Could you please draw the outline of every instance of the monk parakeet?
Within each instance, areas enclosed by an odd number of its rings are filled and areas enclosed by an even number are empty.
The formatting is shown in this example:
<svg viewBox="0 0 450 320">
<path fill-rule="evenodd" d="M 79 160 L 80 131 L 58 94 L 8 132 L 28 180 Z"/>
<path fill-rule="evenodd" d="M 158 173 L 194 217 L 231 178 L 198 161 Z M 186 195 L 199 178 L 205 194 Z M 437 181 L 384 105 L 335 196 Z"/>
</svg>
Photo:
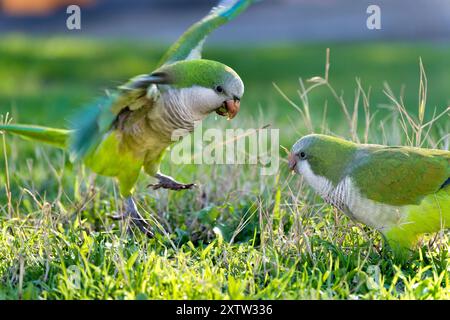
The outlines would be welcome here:
<svg viewBox="0 0 450 320">
<path fill-rule="evenodd" d="M 70 130 L 57 129 L 25 125 L 0 125 L 0 130 L 68 149 L 72 159 L 80 159 L 92 170 L 101 175 L 113 177 L 118 180 L 121 195 L 125 198 L 124 204 L 125 214 L 131 217 L 139 228 L 146 233 L 152 235 L 148 225 L 139 213 L 132 197 L 133 189 L 142 168 L 149 175 L 158 179 L 158 184 L 152 185 L 154 189 L 161 188 L 179 190 L 191 188 L 195 184 L 183 184 L 159 172 L 160 163 L 166 150 L 174 141 L 173 132 L 188 134 L 194 130 L 194 122 L 200 121 L 213 112 L 231 119 L 239 112 L 240 100 L 244 92 L 244 85 L 238 74 L 229 67 L 219 62 L 201 59 L 201 51 L 204 40 L 210 32 L 234 18 L 247 8 L 254 0 L 223 0 L 207 16 L 190 27 L 166 53 L 157 67 L 153 72 L 135 77 L 104 98 L 99 100 L 79 117 L 75 121 L 74 127 Z"/>
<path fill-rule="evenodd" d="M 304 179 L 324 200 L 354 219 L 376 229 L 382 233 L 396 256 L 403 260 L 421 234 L 435 232 L 450 226 L 450 151 L 405 147 L 392 147 L 380 145 L 358 144 L 326 135 L 312 134 L 302 138 L 295 143 L 289 156 L 289 168 L 302 175 Z"/>
</svg>

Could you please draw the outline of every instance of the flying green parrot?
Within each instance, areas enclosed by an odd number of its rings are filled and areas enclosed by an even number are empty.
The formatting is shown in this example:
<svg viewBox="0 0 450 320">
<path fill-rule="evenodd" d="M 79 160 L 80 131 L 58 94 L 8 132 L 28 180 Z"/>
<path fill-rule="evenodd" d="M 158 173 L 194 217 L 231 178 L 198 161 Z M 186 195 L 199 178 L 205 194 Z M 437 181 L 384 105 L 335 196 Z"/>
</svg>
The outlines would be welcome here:
<svg viewBox="0 0 450 320">
<path fill-rule="evenodd" d="M 434 232 L 450 227 L 450 151 L 405 147 L 394 147 L 366 144 L 358 144 L 326 135 L 312 134 L 302 138 L 295 143 L 289 156 L 289 168 L 303 176 L 305 181 L 326 201 L 353 219 L 374 228 L 382 233 L 396 256 L 401 259 L 407 258 L 411 249 L 421 234 Z"/>
<path fill-rule="evenodd" d="M 140 230 L 151 236 L 152 234 L 148 224 L 138 211 L 132 196 L 134 187 L 142 168 L 148 175 L 156 178 L 159 182 L 151 186 L 155 189 L 162 188 L 174 190 L 190 189 L 194 184 L 183 184 L 159 172 L 160 163 L 167 148 L 182 135 L 193 131 L 194 124 L 213 112 L 231 119 L 239 112 L 240 100 L 244 92 L 243 82 L 236 72 L 229 67 L 219 62 L 201 59 L 202 45 L 209 33 L 239 15 L 255 0 L 224 0 L 211 10 L 207 16 L 190 27 L 169 49 L 153 72 L 135 77 L 104 98 L 99 100 L 79 116 L 70 130 L 15 124 L 0 125 L 0 130 L 18 135 L 69 150 L 72 160 L 82 160 L 91 170 L 100 175 L 117 178 L 121 194 L 124 198 L 124 215 L 130 217 Z"/>
</svg>

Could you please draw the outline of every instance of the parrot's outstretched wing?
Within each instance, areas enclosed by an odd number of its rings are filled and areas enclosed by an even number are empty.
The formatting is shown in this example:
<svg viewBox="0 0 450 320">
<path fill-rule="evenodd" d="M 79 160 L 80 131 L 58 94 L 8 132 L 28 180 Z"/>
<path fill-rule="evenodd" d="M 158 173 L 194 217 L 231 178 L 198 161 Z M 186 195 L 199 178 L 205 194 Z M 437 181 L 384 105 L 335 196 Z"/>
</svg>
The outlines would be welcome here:
<svg viewBox="0 0 450 320">
<path fill-rule="evenodd" d="M 106 132 L 108 132 L 117 115 L 110 109 L 117 97 L 111 96 L 108 97 L 102 98 L 95 101 L 93 105 L 89 106 L 84 109 L 71 120 L 71 127 L 73 128 L 74 132 L 70 140 L 69 147 L 70 156 L 72 161 L 80 158 L 87 154 L 89 150 L 100 142 Z"/>
<path fill-rule="evenodd" d="M 393 205 L 411 205 L 420 203 L 423 197 L 437 192 L 444 187 L 450 177 L 450 152 L 442 150 L 429 150 L 425 151 L 413 148 L 393 147 L 383 147 L 361 158 L 359 162 L 352 170 L 351 176 L 355 179 L 357 186 L 362 193 L 372 200 Z"/>
<path fill-rule="evenodd" d="M 189 28 L 169 49 L 160 61 L 159 66 L 172 63 L 176 61 L 193 59 L 197 59 L 201 58 L 201 52 L 203 43 L 207 36 L 215 29 L 233 19 L 241 13 L 251 4 L 259 0 L 222 0 L 211 10 L 209 14 Z"/>
<path fill-rule="evenodd" d="M 66 148 L 71 132 L 70 130 L 57 129 L 39 126 L 30 125 L 8 124 L 0 124 L 0 132 L 4 132 L 9 133 L 16 134 L 24 138 L 46 143 L 61 148 Z"/>
<path fill-rule="evenodd" d="M 154 74 L 137 76 L 118 88 L 116 92 L 110 94 L 106 97 L 99 99 L 93 104 L 83 109 L 83 111 L 71 119 L 71 127 L 74 131 L 69 142 L 69 149 L 72 161 L 82 158 L 86 155 L 100 143 L 104 136 L 112 127 L 117 117 L 124 109 L 135 110 L 146 104 L 151 103 L 152 98 L 148 93 L 148 88 L 153 85 L 163 83 L 165 81 L 160 74 Z"/>
</svg>

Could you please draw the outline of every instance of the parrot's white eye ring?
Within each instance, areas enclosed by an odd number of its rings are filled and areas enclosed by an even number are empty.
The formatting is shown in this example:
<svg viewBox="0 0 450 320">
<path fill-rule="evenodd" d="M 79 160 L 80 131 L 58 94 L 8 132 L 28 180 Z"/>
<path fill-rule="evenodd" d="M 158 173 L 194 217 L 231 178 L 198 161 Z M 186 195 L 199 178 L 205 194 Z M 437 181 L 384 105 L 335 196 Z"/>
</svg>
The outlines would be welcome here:
<svg viewBox="0 0 450 320">
<path fill-rule="evenodd" d="M 304 153 L 303 151 L 299 153 L 300 158 L 302 159 L 306 159 L 306 156 L 305 151 Z"/>
</svg>

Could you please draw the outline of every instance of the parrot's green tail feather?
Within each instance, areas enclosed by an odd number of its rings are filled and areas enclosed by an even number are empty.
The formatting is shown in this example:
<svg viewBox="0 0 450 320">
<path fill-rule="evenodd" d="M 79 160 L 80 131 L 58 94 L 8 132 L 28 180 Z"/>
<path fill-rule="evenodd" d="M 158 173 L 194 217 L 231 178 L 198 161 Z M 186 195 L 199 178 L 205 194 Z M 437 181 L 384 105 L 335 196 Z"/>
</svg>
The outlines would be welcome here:
<svg viewBox="0 0 450 320">
<path fill-rule="evenodd" d="M 45 127 L 29 125 L 11 124 L 0 124 L 0 131 L 15 134 L 25 138 L 45 143 L 61 148 L 65 148 L 67 145 L 71 130 L 57 129 Z"/>
</svg>

